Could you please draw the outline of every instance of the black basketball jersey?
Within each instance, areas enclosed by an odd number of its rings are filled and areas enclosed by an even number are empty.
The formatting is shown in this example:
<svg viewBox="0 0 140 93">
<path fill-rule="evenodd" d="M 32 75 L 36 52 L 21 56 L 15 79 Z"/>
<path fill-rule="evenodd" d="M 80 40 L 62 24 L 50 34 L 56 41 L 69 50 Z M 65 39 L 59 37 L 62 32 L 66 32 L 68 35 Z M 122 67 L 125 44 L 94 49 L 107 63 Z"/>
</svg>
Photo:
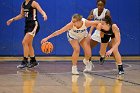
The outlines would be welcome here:
<svg viewBox="0 0 140 93">
<path fill-rule="evenodd" d="M 32 2 L 35 0 L 30 0 L 26 6 L 25 2 L 24 1 L 22 6 L 24 9 L 25 19 L 26 23 L 28 21 L 36 21 L 37 19 L 37 9 L 32 7 L 31 4 L 32 6 Z"/>
<path fill-rule="evenodd" d="M 103 34 L 110 36 L 110 37 L 114 37 L 115 36 L 112 30 L 112 25 L 108 31 L 106 31 L 103 29 L 100 30 L 103 32 L 105 33 Z"/>
</svg>

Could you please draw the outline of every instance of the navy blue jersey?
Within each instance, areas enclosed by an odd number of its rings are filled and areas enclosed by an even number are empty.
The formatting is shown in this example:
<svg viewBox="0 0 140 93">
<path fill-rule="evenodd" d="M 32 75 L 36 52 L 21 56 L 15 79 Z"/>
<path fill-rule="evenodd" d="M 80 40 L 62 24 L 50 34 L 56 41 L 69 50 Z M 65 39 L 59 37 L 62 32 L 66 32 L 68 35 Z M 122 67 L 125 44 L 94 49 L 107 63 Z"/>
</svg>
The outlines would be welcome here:
<svg viewBox="0 0 140 93">
<path fill-rule="evenodd" d="M 31 4 L 32 6 L 32 2 L 35 0 L 30 0 L 27 5 L 26 5 L 24 1 L 22 6 L 24 9 L 25 19 L 26 23 L 28 21 L 37 21 L 37 9 L 32 7 Z"/>
</svg>

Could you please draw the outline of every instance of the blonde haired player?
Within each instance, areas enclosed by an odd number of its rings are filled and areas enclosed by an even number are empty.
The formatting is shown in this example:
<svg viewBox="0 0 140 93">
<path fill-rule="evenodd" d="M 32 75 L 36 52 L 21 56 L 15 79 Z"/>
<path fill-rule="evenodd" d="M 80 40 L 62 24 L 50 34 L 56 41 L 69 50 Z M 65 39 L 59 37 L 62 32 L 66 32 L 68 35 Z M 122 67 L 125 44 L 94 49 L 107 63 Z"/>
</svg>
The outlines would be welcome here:
<svg viewBox="0 0 140 93">
<path fill-rule="evenodd" d="M 79 14 L 74 14 L 72 17 L 72 18 L 71 22 L 70 22 L 65 26 L 59 30 L 56 31 L 50 35 L 43 39 L 42 39 L 41 43 L 43 43 L 47 41 L 51 38 L 59 35 L 67 31 L 67 36 L 68 40 L 70 43 L 73 49 L 72 60 L 72 74 L 79 74 L 78 70 L 77 69 L 77 61 L 79 56 L 80 50 L 80 44 L 83 49 L 85 54 L 85 58 L 84 62 L 86 66 L 85 65 L 85 70 L 83 71 L 91 71 L 92 69 L 92 64 L 89 60 L 89 59 L 91 56 L 91 52 L 90 45 L 88 45 L 86 37 L 88 36 L 88 33 L 87 28 L 92 26 L 96 26 L 98 22 L 90 21 L 89 21 L 85 19 Z"/>
</svg>

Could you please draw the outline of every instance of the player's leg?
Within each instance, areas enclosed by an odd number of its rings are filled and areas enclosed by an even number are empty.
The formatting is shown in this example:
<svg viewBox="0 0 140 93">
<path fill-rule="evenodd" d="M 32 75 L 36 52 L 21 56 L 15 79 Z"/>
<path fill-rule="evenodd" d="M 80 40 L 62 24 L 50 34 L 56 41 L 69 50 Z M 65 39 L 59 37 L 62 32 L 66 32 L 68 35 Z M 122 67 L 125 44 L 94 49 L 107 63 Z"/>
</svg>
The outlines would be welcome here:
<svg viewBox="0 0 140 93">
<path fill-rule="evenodd" d="M 123 66 L 122 61 L 121 55 L 120 54 L 118 48 L 117 48 L 115 49 L 114 49 L 113 53 L 116 60 L 116 63 L 118 67 L 118 74 L 124 74 Z M 115 39 L 116 38 L 112 39 L 112 46 L 115 45 L 116 42 Z"/>
<path fill-rule="evenodd" d="M 28 47 L 29 45 L 29 53 L 30 57 L 34 57 L 35 56 L 34 51 L 33 44 L 32 46 L 33 40 L 33 36 L 30 35 L 29 42 Z"/>
<path fill-rule="evenodd" d="M 102 38 L 101 38 L 100 51 L 99 50 L 100 58 L 99 63 L 102 65 L 104 63 L 105 59 L 105 55 L 108 44 L 109 40 L 110 40 L 110 36 L 104 34 Z"/>
<path fill-rule="evenodd" d="M 89 71 L 93 70 L 92 69 L 92 62 L 90 61 L 91 55 L 91 49 L 89 44 L 88 43 L 86 38 L 83 38 L 80 43 L 80 44 L 82 47 L 84 51 L 85 55 L 85 57 L 83 61 L 86 66 L 85 67 L 85 68 L 84 72 Z"/>
<path fill-rule="evenodd" d="M 90 39 L 90 46 L 91 50 L 98 45 L 99 42 L 96 41 L 92 39 Z"/>
<path fill-rule="evenodd" d="M 29 36 L 30 34 L 29 39 L 29 45 L 28 43 L 29 48 L 30 62 L 29 68 L 31 68 L 36 66 L 40 63 L 37 63 L 35 56 L 33 45 L 33 43 L 32 45 L 34 37 L 39 31 L 40 27 L 38 22 L 36 21 L 34 22 L 29 23 L 32 25 L 31 30 L 32 28 L 32 32 L 28 32 Z"/>
<path fill-rule="evenodd" d="M 32 45 L 33 41 L 33 37 L 34 38 L 31 34 L 29 37 L 29 45 L 28 43 L 29 49 L 30 61 L 30 65 L 27 67 L 31 68 L 36 66 L 40 63 L 37 63 L 34 52 L 33 43 Z"/>
<path fill-rule="evenodd" d="M 87 41 L 86 38 L 83 38 L 80 42 L 80 44 L 82 47 L 84 51 L 85 55 L 85 59 L 88 60 L 89 60 L 89 59 L 91 56 L 91 51 L 90 46 Z"/>
<path fill-rule="evenodd" d="M 77 61 L 79 56 L 80 50 L 80 46 L 78 40 L 74 39 L 69 41 L 71 42 L 70 43 L 73 49 L 72 60 L 72 74 L 79 74 L 78 70 L 77 69 Z"/>
<path fill-rule="evenodd" d="M 100 61 L 99 61 L 101 65 L 104 63 L 105 59 L 105 55 L 108 44 L 109 43 L 101 43 L 100 46 L 100 52 L 99 50 L 100 57 Z"/>
<path fill-rule="evenodd" d="M 98 45 L 99 42 L 92 39 L 90 39 L 90 48 L 91 48 L 91 52 L 94 47 L 96 47 Z M 90 57 L 90 62 L 93 59 Z M 91 55 L 92 56 L 92 55 Z"/>
<path fill-rule="evenodd" d="M 30 35 L 26 33 L 24 37 L 22 42 L 24 55 L 23 59 L 21 64 L 16 67 L 19 68 L 24 68 L 28 66 L 28 60 L 29 50 L 29 46 L 28 48 L 29 40 L 28 42 Z"/>
</svg>

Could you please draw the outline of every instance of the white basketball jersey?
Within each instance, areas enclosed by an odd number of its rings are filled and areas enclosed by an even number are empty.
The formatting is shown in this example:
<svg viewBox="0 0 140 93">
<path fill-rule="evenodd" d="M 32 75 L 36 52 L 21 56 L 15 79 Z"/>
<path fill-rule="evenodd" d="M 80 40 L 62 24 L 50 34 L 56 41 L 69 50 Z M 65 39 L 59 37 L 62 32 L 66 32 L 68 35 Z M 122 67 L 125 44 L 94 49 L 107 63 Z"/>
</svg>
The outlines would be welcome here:
<svg viewBox="0 0 140 93">
<path fill-rule="evenodd" d="M 85 25 L 85 20 L 87 19 L 83 18 L 82 17 L 83 24 L 80 28 L 76 28 L 73 24 L 73 29 L 72 27 L 71 32 L 75 32 L 76 32 L 77 29 L 77 32 L 79 32 L 87 29 L 87 27 Z M 73 30 L 74 31 L 72 31 L 72 30 Z"/>
<path fill-rule="evenodd" d="M 100 21 L 105 18 L 106 13 L 108 9 L 105 9 L 104 7 L 104 9 L 100 16 L 98 16 L 98 8 L 95 8 L 93 12 L 94 16 L 94 20 L 99 20 Z"/>
<path fill-rule="evenodd" d="M 74 38 L 75 39 L 79 39 L 80 42 L 81 40 L 82 39 L 87 36 L 88 33 L 87 28 L 85 24 L 86 19 L 84 18 L 82 18 L 83 24 L 80 28 L 78 28 L 73 25 L 72 30 L 71 28 L 68 32 L 68 36 Z"/>
<path fill-rule="evenodd" d="M 83 24 L 80 28 L 76 28 L 73 24 L 73 28 L 69 30 L 69 33 L 76 34 L 82 34 L 83 32 L 87 32 L 87 27 L 85 25 L 85 20 L 87 19 L 83 18 L 82 17 Z"/>
<path fill-rule="evenodd" d="M 105 18 L 106 13 L 108 9 L 103 8 L 105 9 L 103 11 L 100 16 L 99 14 L 98 16 L 98 8 L 95 8 L 93 12 L 94 18 L 94 20 L 96 20 L 100 21 Z M 92 39 L 98 42 L 101 42 L 100 33 L 100 31 L 96 30 L 95 31 L 91 37 Z"/>
</svg>

